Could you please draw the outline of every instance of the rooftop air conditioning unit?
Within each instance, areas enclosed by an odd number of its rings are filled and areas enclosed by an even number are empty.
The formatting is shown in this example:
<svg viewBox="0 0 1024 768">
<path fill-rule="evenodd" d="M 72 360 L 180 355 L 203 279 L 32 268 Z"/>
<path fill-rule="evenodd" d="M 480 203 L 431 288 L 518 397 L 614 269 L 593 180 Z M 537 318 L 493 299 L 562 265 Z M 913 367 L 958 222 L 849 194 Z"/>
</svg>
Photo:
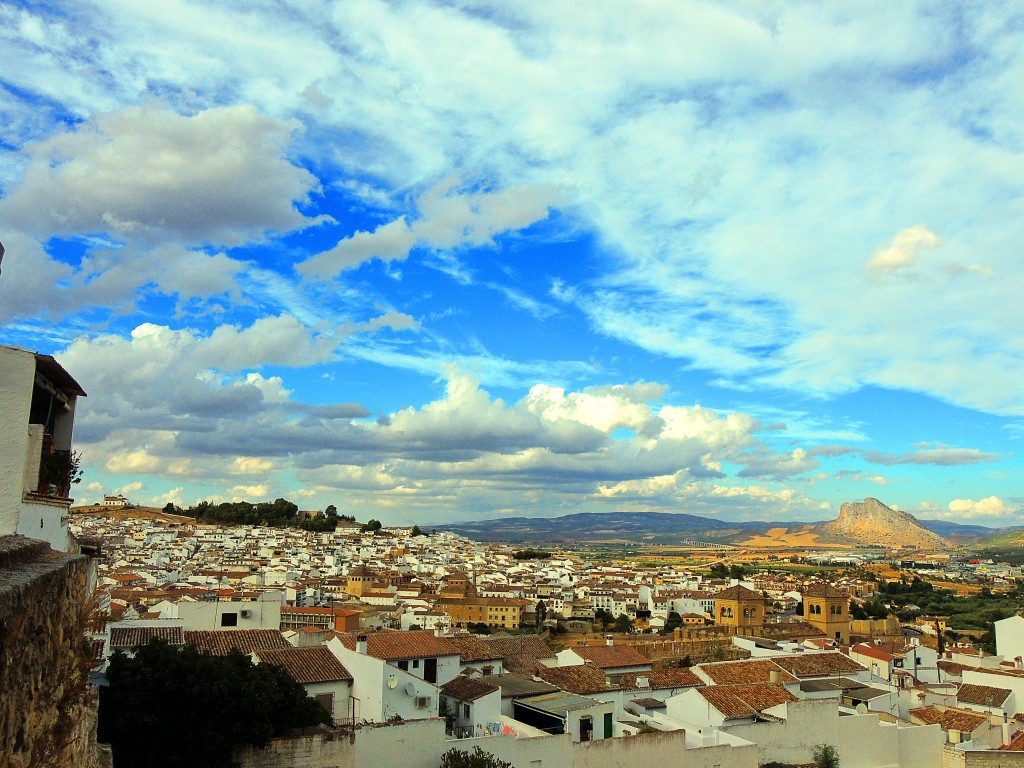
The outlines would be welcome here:
<svg viewBox="0 0 1024 768">
<path fill-rule="evenodd" d="M 415 704 L 416 708 L 423 709 L 428 708 L 431 703 L 431 698 L 428 696 L 420 696 L 415 698 Z"/>
</svg>

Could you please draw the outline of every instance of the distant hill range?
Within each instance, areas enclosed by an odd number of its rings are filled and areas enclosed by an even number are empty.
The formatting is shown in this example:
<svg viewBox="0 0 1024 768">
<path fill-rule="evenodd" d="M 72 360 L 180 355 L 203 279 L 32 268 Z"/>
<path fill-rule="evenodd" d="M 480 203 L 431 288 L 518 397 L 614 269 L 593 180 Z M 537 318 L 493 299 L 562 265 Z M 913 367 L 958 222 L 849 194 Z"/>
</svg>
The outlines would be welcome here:
<svg viewBox="0 0 1024 768">
<path fill-rule="evenodd" d="M 948 521 L 918 520 L 908 513 L 892 509 L 876 499 L 869 498 L 861 502 L 843 504 L 837 520 L 816 522 L 744 521 L 726 521 L 683 513 L 632 512 L 579 513 L 547 518 L 506 518 L 427 526 L 455 532 L 477 541 L 534 544 L 599 543 L 680 544 L 685 540 L 737 546 L 805 546 L 909 546 L 924 549 L 940 549 L 959 544 L 983 546 L 989 538 L 1001 542 L 1019 538 L 1024 544 L 1024 527 L 996 529 L 977 525 L 963 525 Z"/>
</svg>

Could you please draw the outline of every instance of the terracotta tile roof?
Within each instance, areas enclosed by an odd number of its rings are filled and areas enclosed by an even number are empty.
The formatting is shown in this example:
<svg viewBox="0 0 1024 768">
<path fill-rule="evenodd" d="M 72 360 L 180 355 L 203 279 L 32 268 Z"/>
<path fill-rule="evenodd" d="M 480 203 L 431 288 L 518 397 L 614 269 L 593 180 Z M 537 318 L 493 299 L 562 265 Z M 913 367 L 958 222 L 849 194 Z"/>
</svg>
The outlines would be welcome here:
<svg viewBox="0 0 1024 768">
<path fill-rule="evenodd" d="M 504 672 L 525 675 L 535 675 L 539 670 L 547 668 L 546 666 L 536 659 L 530 656 L 504 656 L 503 661 Z"/>
<path fill-rule="evenodd" d="M 599 646 L 578 646 L 571 648 L 578 656 L 602 669 L 643 666 L 650 668 L 651 664 L 650 660 L 634 649 L 626 646 L 614 646 L 603 645 Z"/>
<path fill-rule="evenodd" d="M 828 584 L 818 584 L 802 591 L 803 597 L 822 598 L 849 598 L 850 596 L 848 592 L 837 588 Z"/>
<path fill-rule="evenodd" d="M 1001 707 L 1012 690 L 982 685 L 964 683 L 958 688 L 957 699 L 958 703 L 966 703 L 985 706 Z"/>
<path fill-rule="evenodd" d="M 755 684 L 771 682 L 771 675 L 773 671 L 779 673 L 779 682 L 795 682 L 797 678 L 768 659 L 755 659 L 753 660 L 718 662 L 698 665 L 697 669 L 704 673 L 717 685 Z"/>
<path fill-rule="evenodd" d="M 796 701 L 797 697 L 792 694 L 780 684 L 766 683 L 749 685 L 719 685 L 702 687 L 697 689 L 705 699 L 728 719 L 752 717 L 765 710 L 792 701 Z"/>
<path fill-rule="evenodd" d="M 110 645 L 112 649 L 125 648 L 132 648 L 145 645 L 152 639 L 161 639 L 172 645 L 184 645 L 182 626 L 165 627 L 153 626 L 130 626 L 128 627 L 112 627 L 110 634 Z"/>
<path fill-rule="evenodd" d="M 703 681 L 691 670 L 687 668 L 678 668 L 644 672 L 631 672 L 622 674 L 618 680 L 619 684 L 624 690 L 668 689 L 688 687 L 695 687 L 703 685 Z M 648 679 L 648 685 L 640 686 L 637 681 L 644 678 Z"/>
<path fill-rule="evenodd" d="M 938 668 L 948 674 L 961 677 L 964 670 L 974 670 L 978 668 L 947 660 L 939 660 L 937 664 Z"/>
<path fill-rule="evenodd" d="M 764 601 L 764 596 L 760 593 L 749 589 L 741 585 L 735 585 L 714 594 L 715 600 L 732 600 L 755 601 Z"/>
<path fill-rule="evenodd" d="M 478 638 L 470 636 L 460 637 L 449 638 L 449 641 L 455 645 L 459 650 L 462 662 L 467 663 L 485 661 L 493 661 L 502 659 L 502 654 L 490 645 L 483 642 Z"/>
<path fill-rule="evenodd" d="M 460 649 L 447 638 L 439 638 L 430 630 L 405 631 L 389 630 L 367 633 L 367 655 L 384 660 L 395 660 L 436 657 L 452 655 L 460 656 Z M 355 650 L 357 634 L 348 633 L 337 635 L 346 647 Z"/>
<path fill-rule="evenodd" d="M 944 711 L 930 705 L 929 707 L 910 709 L 909 714 L 913 720 L 918 720 L 925 724 L 939 724 L 941 729 L 945 731 L 952 729 L 966 733 L 970 733 L 988 720 L 986 715 L 957 708 L 947 707 Z"/>
<path fill-rule="evenodd" d="M 441 691 L 447 696 L 464 701 L 474 701 L 486 695 L 500 690 L 500 687 L 477 678 L 460 675 L 441 686 Z"/>
<path fill-rule="evenodd" d="M 887 662 L 891 661 L 895 658 L 894 653 L 882 646 L 871 643 L 860 643 L 851 647 L 850 652 Z"/>
<path fill-rule="evenodd" d="M 590 664 L 538 669 L 536 673 L 541 679 L 566 691 L 580 695 L 585 695 L 622 689 L 618 686 L 609 685 L 603 671 Z"/>
<path fill-rule="evenodd" d="M 1008 751 L 1024 751 L 1024 731 L 1018 731 L 1011 739 L 1008 744 L 1000 747 L 1000 749 Z"/>
<path fill-rule="evenodd" d="M 278 630 L 266 629 L 251 629 L 249 630 L 212 631 L 184 631 L 184 644 L 195 646 L 198 650 L 217 655 L 225 655 L 235 648 L 246 655 L 262 649 L 278 649 L 291 647 Z"/>
<path fill-rule="evenodd" d="M 326 646 L 312 646 L 312 647 L 260 650 L 256 652 L 261 663 L 282 665 L 296 681 L 303 684 L 352 680 L 352 676 Z"/>
<path fill-rule="evenodd" d="M 481 640 L 489 645 L 504 658 L 514 657 L 524 657 L 534 659 L 547 659 L 554 658 L 555 654 L 547 644 L 539 637 L 535 635 L 523 635 L 521 636 L 502 636 L 481 638 Z"/>
<path fill-rule="evenodd" d="M 811 653 L 789 656 L 776 656 L 771 658 L 773 662 L 798 678 L 838 675 L 848 674 L 865 671 L 864 667 L 843 654 L 836 652 Z"/>
</svg>

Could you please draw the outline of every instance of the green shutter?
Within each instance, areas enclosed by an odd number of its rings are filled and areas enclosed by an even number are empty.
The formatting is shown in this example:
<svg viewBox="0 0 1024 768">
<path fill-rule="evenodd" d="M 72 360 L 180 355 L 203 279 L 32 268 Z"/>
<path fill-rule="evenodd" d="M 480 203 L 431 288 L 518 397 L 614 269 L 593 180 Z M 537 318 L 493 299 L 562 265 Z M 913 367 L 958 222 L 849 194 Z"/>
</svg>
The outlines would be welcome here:
<svg viewBox="0 0 1024 768">
<path fill-rule="evenodd" d="M 604 738 L 609 739 L 613 737 L 613 713 L 604 713 Z"/>
</svg>

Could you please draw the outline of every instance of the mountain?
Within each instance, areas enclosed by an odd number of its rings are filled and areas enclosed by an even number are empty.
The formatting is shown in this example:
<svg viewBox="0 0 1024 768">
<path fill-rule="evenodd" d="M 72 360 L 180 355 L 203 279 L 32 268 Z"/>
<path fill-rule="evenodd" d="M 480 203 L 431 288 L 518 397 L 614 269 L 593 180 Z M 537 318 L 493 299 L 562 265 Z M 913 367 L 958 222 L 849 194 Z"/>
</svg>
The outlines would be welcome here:
<svg viewBox="0 0 1024 768">
<path fill-rule="evenodd" d="M 822 537 L 841 543 L 864 546 L 871 545 L 881 545 L 894 548 L 907 546 L 923 549 L 949 548 L 950 544 L 941 536 L 927 529 L 909 513 L 892 509 L 875 498 L 867 498 L 862 502 L 849 502 L 842 504 L 838 518 L 821 527 Z"/>
</svg>

